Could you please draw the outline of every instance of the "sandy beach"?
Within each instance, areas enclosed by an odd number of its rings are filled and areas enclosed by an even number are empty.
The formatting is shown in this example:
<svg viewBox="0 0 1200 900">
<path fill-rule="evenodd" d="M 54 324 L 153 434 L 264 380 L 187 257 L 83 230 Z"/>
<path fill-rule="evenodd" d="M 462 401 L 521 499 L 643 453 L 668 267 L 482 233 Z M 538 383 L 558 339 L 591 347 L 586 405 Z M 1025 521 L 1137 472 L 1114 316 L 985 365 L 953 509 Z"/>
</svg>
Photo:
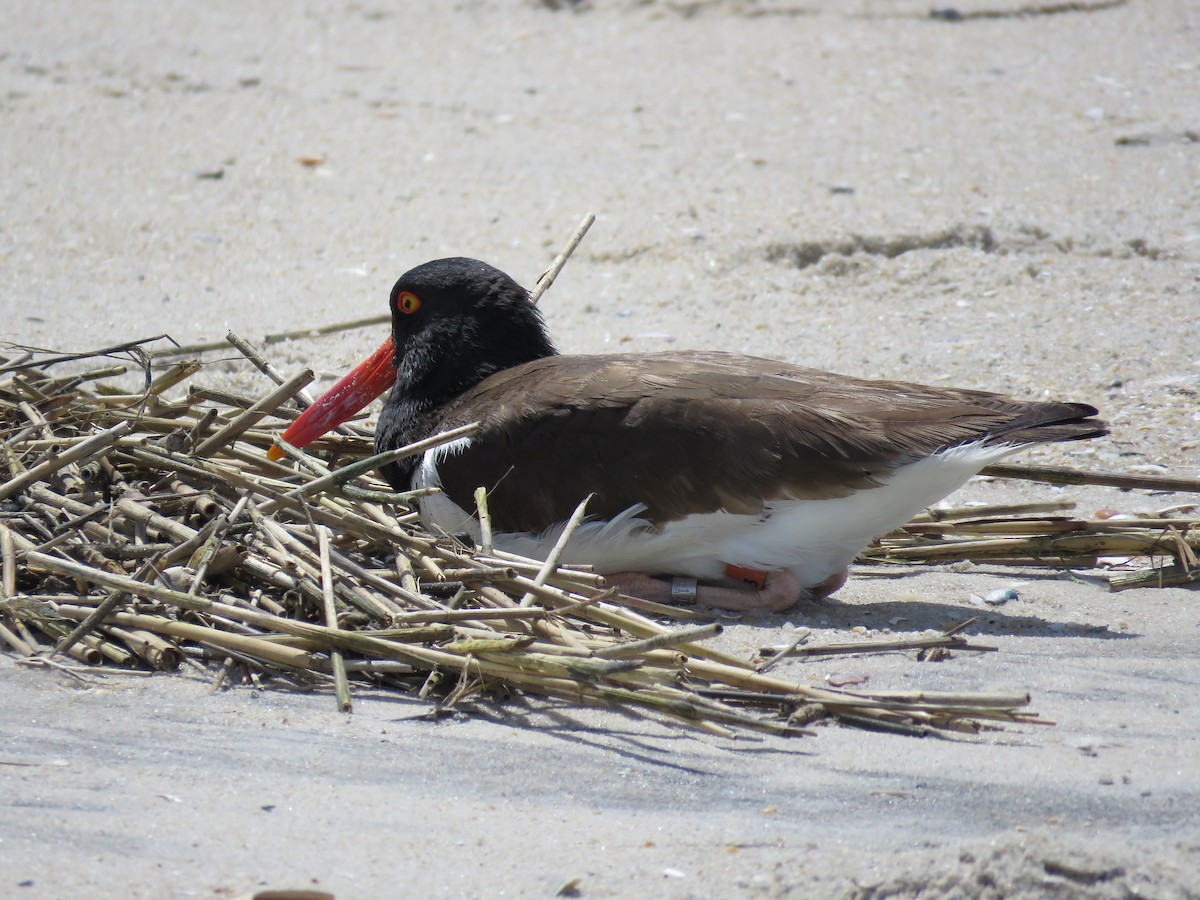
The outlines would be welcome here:
<svg viewBox="0 0 1200 900">
<path fill-rule="evenodd" d="M 578 353 L 711 347 L 843 372 L 1092 403 L 1111 425 L 1107 439 L 1030 450 L 1020 462 L 1200 477 L 1200 9 L 1188 2 L 965 0 L 930 17 L 931 4 L 900 0 L 780 2 L 357 2 L 156 4 L 11 0 L 0 13 L 0 342 L 74 352 L 165 333 L 182 344 L 219 340 L 231 328 L 250 338 L 381 314 L 398 274 L 441 255 L 477 256 L 532 285 L 588 210 L 598 220 L 541 305 L 560 350 Z M 432 722 L 420 701 L 365 692 L 347 717 L 328 696 L 238 687 L 214 694 L 207 677 L 92 671 L 85 682 L 0 658 L 0 894 L 15 897 L 240 897 L 271 888 L 325 890 L 339 897 L 592 897 L 1200 897 L 1200 594 L 1184 587 L 1111 592 L 1085 574 L 967 565 L 920 568 L 901 578 L 858 577 L 824 603 L 728 619 L 721 646 L 744 657 L 802 625 L 832 641 L 856 626 L 908 634 L 981 614 L 971 596 L 1015 586 L 1021 599 L 985 612 L 970 633 L 999 651 L 922 664 L 907 654 L 781 664 L 776 674 L 815 685 L 834 669 L 868 673 L 873 689 L 1023 690 L 1053 727 L 1016 726 L 959 739 L 905 737 L 823 725 L 812 738 L 714 737 L 612 712 L 567 708 L 525 697 Z M 1200 500 L 1193 495 L 973 479 L 954 503 L 1073 499 L 1079 512 L 1156 510 Z M 383 338 L 380 326 L 270 345 L 279 368 L 315 367 L 323 389 Z M 263 391 L 262 376 L 234 359 L 206 370 L 213 384 Z"/>
</svg>

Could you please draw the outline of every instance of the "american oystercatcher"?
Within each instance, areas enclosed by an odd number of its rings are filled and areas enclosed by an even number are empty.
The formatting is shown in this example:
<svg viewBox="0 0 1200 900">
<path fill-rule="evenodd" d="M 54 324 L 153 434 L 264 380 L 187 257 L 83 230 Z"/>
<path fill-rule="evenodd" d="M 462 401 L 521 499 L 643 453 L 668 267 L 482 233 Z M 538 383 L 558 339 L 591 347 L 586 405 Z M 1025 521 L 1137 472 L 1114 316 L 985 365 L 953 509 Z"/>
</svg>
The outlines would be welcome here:
<svg viewBox="0 0 1200 900">
<path fill-rule="evenodd" d="M 304 413 L 282 436 L 301 447 L 350 417 L 391 386 L 376 428 L 376 451 L 394 449 L 470 422 L 481 423 L 478 432 L 382 470 L 395 489 L 441 488 L 420 501 L 421 518 L 430 529 L 479 534 L 472 493 L 485 486 L 497 548 L 544 559 L 582 498 L 594 495 L 561 560 L 592 566 L 625 592 L 646 599 L 737 609 L 783 609 L 802 598 L 827 596 L 844 583 L 850 562 L 874 537 L 892 530 L 956 489 L 985 466 L 1032 444 L 1096 437 L 1108 433 L 1093 407 L 1080 403 L 1015 400 L 993 393 L 853 378 L 765 359 L 714 351 L 559 356 L 527 291 L 498 269 L 474 259 L 452 258 L 429 262 L 405 273 L 391 291 L 392 337 Z"/>
</svg>

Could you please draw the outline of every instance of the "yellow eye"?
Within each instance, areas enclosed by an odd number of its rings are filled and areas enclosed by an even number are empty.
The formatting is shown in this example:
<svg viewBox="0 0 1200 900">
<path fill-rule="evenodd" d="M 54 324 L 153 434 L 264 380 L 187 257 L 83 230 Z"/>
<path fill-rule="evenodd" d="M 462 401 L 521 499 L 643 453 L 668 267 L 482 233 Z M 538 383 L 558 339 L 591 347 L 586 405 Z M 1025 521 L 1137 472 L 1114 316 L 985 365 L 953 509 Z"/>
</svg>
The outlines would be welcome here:
<svg viewBox="0 0 1200 900">
<path fill-rule="evenodd" d="M 399 312 L 410 315 L 416 313 L 421 307 L 421 301 L 416 295 L 407 291 L 403 291 L 397 296 L 396 303 L 396 307 Z"/>
</svg>

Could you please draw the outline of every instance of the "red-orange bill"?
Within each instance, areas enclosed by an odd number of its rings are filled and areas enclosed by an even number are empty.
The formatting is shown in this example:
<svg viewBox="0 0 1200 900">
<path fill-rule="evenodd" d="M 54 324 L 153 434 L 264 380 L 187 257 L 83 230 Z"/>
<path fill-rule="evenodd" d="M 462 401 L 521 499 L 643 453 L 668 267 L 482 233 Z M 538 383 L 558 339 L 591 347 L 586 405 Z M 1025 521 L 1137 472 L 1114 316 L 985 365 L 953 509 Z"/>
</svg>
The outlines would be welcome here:
<svg viewBox="0 0 1200 900">
<path fill-rule="evenodd" d="M 352 417 L 395 383 L 396 372 L 393 362 L 395 350 L 391 336 L 370 356 L 340 380 L 297 418 L 283 433 L 282 439 L 297 447 L 305 446 Z M 284 457 L 284 452 L 277 446 L 273 446 L 266 452 L 269 459 L 278 460 Z"/>
</svg>

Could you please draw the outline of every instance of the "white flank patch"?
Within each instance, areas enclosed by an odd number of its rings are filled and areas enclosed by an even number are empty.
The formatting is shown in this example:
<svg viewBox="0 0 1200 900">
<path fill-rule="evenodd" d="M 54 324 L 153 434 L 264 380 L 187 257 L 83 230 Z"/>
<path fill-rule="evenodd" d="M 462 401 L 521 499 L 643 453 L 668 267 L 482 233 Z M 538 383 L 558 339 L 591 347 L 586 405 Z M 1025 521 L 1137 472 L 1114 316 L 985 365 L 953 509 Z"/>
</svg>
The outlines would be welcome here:
<svg viewBox="0 0 1200 900">
<path fill-rule="evenodd" d="M 956 490 L 979 470 L 1023 446 L 967 444 L 946 450 L 901 468 L 885 484 L 841 498 L 826 500 L 781 500 L 770 503 L 761 515 L 749 515 L 720 512 L 695 515 L 655 529 L 640 515 L 645 508 L 639 503 L 609 521 L 587 520 L 577 528 L 561 559 L 566 564 L 591 564 L 599 573 L 634 572 L 686 575 L 706 579 L 720 579 L 729 563 L 762 570 L 789 569 L 803 586 L 816 585 L 845 568 L 871 540 L 908 522 L 912 516 Z M 422 519 L 449 532 L 467 532 L 478 538 L 479 522 L 443 495 L 436 494 L 421 500 Z M 494 534 L 495 545 L 505 551 L 543 560 L 560 537 L 566 523 L 559 523 L 539 535 L 508 533 Z M 413 480 L 414 487 L 441 485 L 436 472 L 436 460 L 443 454 L 469 447 L 469 437 L 426 453 Z"/>
<path fill-rule="evenodd" d="M 419 498 L 420 517 L 426 526 L 436 531 L 440 529 L 450 534 L 469 533 L 477 544 L 481 535 L 478 520 L 455 503 L 440 490 L 442 483 L 437 468 L 438 462 L 445 457 L 462 452 L 471 446 L 471 438 L 467 436 L 444 444 L 425 452 L 411 480 L 412 489 L 437 488 L 438 492 Z"/>
</svg>

